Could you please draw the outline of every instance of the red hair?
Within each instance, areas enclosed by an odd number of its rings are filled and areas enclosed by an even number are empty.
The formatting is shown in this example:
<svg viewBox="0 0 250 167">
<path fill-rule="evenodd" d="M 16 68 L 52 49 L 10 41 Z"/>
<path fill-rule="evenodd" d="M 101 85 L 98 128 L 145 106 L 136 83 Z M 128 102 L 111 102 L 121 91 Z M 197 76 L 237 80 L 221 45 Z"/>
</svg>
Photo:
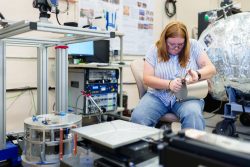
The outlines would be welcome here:
<svg viewBox="0 0 250 167">
<path fill-rule="evenodd" d="M 157 48 L 158 56 L 159 61 L 167 62 L 170 58 L 168 50 L 168 45 L 167 47 L 166 41 L 169 37 L 170 38 L 180 37 L 185 39 L 184 45 L 182 49 L 179 54 L 179 63 L 181 66 L 182 67 L 186 67 L 190 57 L 190 45 L 189 38 L 186 26 L 181 22 L 177 21 L 173 21 L 167 25 L 161 34 L 160 38 L 156 43 Z"/>
</svg>

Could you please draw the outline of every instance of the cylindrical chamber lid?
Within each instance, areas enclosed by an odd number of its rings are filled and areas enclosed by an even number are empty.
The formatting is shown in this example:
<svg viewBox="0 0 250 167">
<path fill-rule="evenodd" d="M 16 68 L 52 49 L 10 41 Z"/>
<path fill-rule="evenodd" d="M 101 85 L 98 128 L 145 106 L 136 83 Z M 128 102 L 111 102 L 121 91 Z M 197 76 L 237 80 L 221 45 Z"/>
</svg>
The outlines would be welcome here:
<svg viewBox="0 0 250 167">
<path fill-rule="evenodd" d="M 67 114 L 63 116 L 59 115 L 51 114 L 47 114 L 43 115 L 40 115 L 31 117 L 24 120 L 25 127 L 27 127 L 35 129 L 54 129 L 67 127 L 74 126 L 81 126 L 82 117 L 81 115 L 71 114 Z"/>
</svg>

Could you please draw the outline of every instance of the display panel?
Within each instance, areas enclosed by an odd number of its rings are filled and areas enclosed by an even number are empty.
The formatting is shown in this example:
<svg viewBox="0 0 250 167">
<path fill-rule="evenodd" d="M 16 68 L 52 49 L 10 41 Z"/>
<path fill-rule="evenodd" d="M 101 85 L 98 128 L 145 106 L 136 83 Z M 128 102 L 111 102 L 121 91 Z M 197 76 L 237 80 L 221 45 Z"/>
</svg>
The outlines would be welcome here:
<svg viewBox="0 0 250 167">
<path fill-rule="evenodd" d="M 89 42 L 84 42 L 69 44 L 68 47 L 68 55 L 73 56 L 94 56 L 94 42 L 92 41 L 87 41 Z"/>
<path fill-rule="evenodd" d="M 110 41 L 108 40 L 99 40 L 97 41 L 91 41 L 78 43 L 70 44 L 68 46 L 68 55 L 72 57 L 74 59 L 81 59 L 81 62 L 86 63 L 96 62 L 97 63 L 109 63 L 110 45 Z"/>
</svg>

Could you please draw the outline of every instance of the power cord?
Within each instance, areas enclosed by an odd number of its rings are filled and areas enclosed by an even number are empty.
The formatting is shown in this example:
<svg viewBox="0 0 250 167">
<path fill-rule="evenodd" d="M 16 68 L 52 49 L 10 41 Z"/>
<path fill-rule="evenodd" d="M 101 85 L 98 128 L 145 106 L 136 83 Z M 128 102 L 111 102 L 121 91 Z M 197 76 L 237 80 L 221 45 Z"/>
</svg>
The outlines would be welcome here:
<svg viewBox="0 0 250 167">
<path fill-rule="evenodd" d="M 223 101 L 221 101 L 220 104 L 220 106 L 211 112 L 209 113 L 213 115 L 206 117 L 203 118 L 205 119 L 209 119 L 217 115 L 216 112 L 218 112 L 222 107 Z"/>
<path fill-rule="evenodd" d="M 56 19 L 59 25 L 61 25 L 60 20 L 59 22 L 58 14 L 60 13 L 64 14 L 62 13 L 65 13 L 69 11 L 69 0 L 65 0 L 67 4 L 66 9 L 64 10 L 59 10 L 56 6 L 56 13 L 55 11 L 56 17 Z"/>
<path fill-rule="evenodd" d="M 59 11 L 60 10 L 56 9 L 56 19 L 59 25 L 61 25 L 61 24 L 58 18 Z"/>
<path fill-rule="evenodd" d="M 165 5 L 165 11 L 168 17 L 173 17 L 176 13 L 176 2 L 178 1 L 174 0 L 166 0 Z M 173 11 L 171 12 L 169 8 L 170 6 L 171 4 L 172 6 Z"/>
</svg>

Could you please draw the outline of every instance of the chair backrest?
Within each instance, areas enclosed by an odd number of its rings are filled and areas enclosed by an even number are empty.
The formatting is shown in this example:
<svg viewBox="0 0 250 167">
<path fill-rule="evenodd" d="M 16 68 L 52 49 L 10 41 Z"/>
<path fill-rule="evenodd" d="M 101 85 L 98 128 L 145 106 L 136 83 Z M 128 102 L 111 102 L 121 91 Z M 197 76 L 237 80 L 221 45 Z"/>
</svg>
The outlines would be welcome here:
<svg viewBox="0 0 250 167">
<path fill-rule="evenodd" d="M 135 60 L 130 64 L 131 70 L 135 79 L 137 86 L 139 94 L 139 95 L 140 100 L 147 91 L 147 87 L 143 82 L 143 78 L 144 62 L 144 58 L 140 58 Z"/>
</svg>

